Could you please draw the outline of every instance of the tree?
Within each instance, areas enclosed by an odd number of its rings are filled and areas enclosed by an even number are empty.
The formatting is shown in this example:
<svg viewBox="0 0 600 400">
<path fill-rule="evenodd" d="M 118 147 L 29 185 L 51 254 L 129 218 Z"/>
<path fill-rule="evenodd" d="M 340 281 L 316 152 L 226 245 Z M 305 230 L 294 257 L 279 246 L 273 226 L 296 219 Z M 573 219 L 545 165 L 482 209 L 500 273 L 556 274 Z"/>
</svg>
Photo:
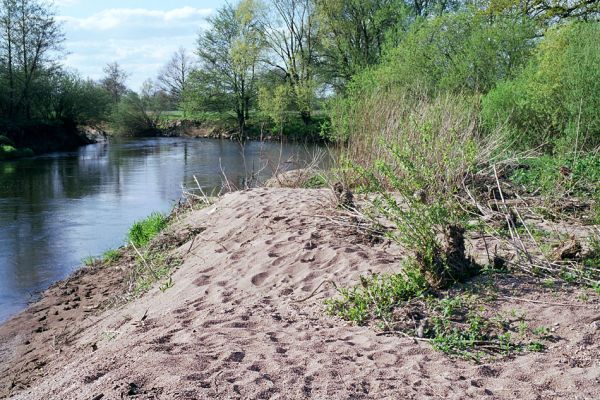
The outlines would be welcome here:
<svg viewBox="0 0 600 400">
<path fill-rule="evenodd" d="M 194 68 L 194 62 L 187 52 L 184 48 L 181 48 L 174 53 L 168 63 L 162 69 L 158 77 L 158 81 L 162 89 L 170 95 L 177 104 L 181 103 L 183 94 L 187 88 L 190 75 Z"/>
<path fill-rule="evenodd" d="M 127 91 L 126 81 L 129 75 L 121 67 L 117 62 L 113 62 L 106 65 L 104 68 L 105 77 L 101 81 L 101 85 L 110 93 L 113 103 L 115 104 L 119 103 L 120 99 Z"/>
<path fill-rule="evenodd" d="M 329 82 L 339 89 L 343 88 L 353 75 L 368 66 L 376 64 L 380 60 L 384 46 L 386 32 L 406 17 L 407 10 L 403 0 L 373 0 L 369 1 L 355 0 L 315 0 L 318 14 L 323 33 L 320 38 L 321 70 Z"/>
<path fill-rule="evenodd" d="M 228 4 L 218 10 L 215 16 L 208 19 L 209 28 L 201 33 L 198 42 L 197 54 L 199 56 L 204 77 L 214 87 L 221 87 L 226 94 L 232 98 L 233 110 L 236 114 L 240 135 L 243 136 L 251 105 L 256 95 L 256 82 L 258 74 L 259 58 L 264 48 L 256 18 L 257 4 L 252 0 L 244 0 L 235 6 Z"/>
<path fill-rule="evenodd" d="M 223 82 L 216 80 L 210 74 L 201 69 L 192 71 L 190 75 L 185 89 L 182 95 L 182 101 L 180 106 L 186 115 L 206 111 L 221 113 L 225 112 L 234 108 L 235 102 Z"/>
<path fill-rule="evenodd" d="M 53 10 L 44 2 L 40 0 L 2 0 L 0 10 L 0 53 L 2 80 L 6 82 L 8 89 L 3 100 L 6 113 L 10 118 L 22 116 L 30 119 L 32 112 L 32 104 L 34 100 L 32 93 L 32 89 L 36 82 L 42 75 L 54 73 L 56 67 L 56 57 L 60 50 L 64 37 L 60 24 L 56 21 Z"/>
<path fill-rule="evenodd" d="M 550 22 L 565 19 L 597 20 L 600 16 L 600 5 L 597 0 L 490 0 L 486 5 L 486 11 L 491 14 L 497 14 L 514 11 L 518 11 L 524 15 L 545 22 Z"/>
<path fill-rule="evenodd" d="M 273 67 L 279 69 L 283 74 L 285 83 L 289 85 L 290 90 L 280 89 L 275 91 L 279 93 L 290 93 L 293 102 L 305 123 L 309 123 L 314 101 L 316 88 L 315 79 L 315 70 L 317 59 L 317 51 L 318 27 L 313 0 L 272 0 L 273 10 L 264 16 L 262 22 L 262 31 L 272 55 L 273 59 L 266 58 L 266 62 Z"/>
<path fill-rule="evenodd" d="M 114 130 L 121 134 L 132 135 L 152 133 L 158 129 L 162 113 L 165 107 L 165 97 L 159 87 L 151 80 L 145 81 L 139 94 L 132 91 L 125 94 L 120 102 L 116 107 L 111 117 L 111 123 Z"/>
</svg>

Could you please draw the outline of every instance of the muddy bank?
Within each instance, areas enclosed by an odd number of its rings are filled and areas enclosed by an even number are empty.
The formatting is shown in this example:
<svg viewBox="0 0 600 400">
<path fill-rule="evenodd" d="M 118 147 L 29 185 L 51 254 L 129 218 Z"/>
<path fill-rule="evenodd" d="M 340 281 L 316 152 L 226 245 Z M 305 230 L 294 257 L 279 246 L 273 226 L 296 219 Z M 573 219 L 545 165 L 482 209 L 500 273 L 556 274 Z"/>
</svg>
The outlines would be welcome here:
<svg viewBox="0 0 600 400">
<path fill-rule="evenodd" d="M 553 339 L 545 351 L 478 363 L 450 358 L 432 349 L 429 345 L 398 336 L 380 336 L 372 328 L 349 325 L 325 313 L 323 299 L 335 295 L 335 288 L 323 282 L 334 281 L 340 287 L 357 283 L 361 274 L 372 272 L 396 273 L 404 251 L 393 243 L 368 241 L 353 226 L 341 224 L 330 190 L 258 189 L 229 194 L 208 208 L 179 216 L 164 237 L 184 238 L 170 252 L 182 259 L 168 289 L 154 288 L 137 300 L 110 303 L 126 292 L 132 257 L 86 269 L 50 289 L 41 300 L 0 328 L 0 395 L 16 399 L 232 399 L 291 399 L 469 398 L 512 399 L 575 399 L 600 397 L 600 304 L 581 290 L 568 287 L 560 291 L 546 287 L 532 278 L 502 275 L 489 278 L 500 295 L 489 306 L 505 313 L 523 313 L 529 325 L 551 328 Z"/>
</svg>

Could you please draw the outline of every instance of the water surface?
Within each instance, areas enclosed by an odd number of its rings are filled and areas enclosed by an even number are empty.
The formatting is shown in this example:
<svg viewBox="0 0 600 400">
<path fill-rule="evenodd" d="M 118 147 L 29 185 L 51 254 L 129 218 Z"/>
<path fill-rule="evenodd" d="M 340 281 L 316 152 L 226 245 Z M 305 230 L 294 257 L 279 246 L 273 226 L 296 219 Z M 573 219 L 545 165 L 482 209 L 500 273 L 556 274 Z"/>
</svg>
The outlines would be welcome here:
<svg viewBox="0 0 600 400">
<path fill-rule="evenodd" d="M 294 168 L 294 161 L 301 162 L 312 157 L 317 148 L 302 145 L 252 142 L 242 146 L 231 141 L 204 139 L 136 139 L 135 140 L 91 145 L 72 152 L 59 153 L 11 162 L 0 163 L 0 321 L 24 308 L 36 295 L 54 282 L 65 278 L 81 265 L 82 258 L 100 255 L 107 250 L 124 244 L 127 231 L 133 222 L 143 218 L 154 211 L 168 212 L 181 197 L 182 185 L 195 186 L 194 175 L 207 192 L 222 186 L 224 172 L 232 183 L 242 186 L 246 177 L 260 170 L 263 178 L 273 174 L 272 166 L 280 162 L 284 169 Z"/>
</svg>

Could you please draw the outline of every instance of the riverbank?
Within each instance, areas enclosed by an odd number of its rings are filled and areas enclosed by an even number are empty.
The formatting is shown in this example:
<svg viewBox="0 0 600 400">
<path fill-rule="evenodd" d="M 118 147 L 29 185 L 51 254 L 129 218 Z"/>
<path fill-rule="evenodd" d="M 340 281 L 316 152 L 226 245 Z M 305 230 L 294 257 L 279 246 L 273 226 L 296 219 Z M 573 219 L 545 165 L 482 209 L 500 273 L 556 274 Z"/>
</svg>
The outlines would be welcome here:
<svg viewBox="0 0 600 400">
<path fill-rule="evenodd" d="M 313 143 L 326 143 L 329 123 L 327 118 L 322 115 L 316 115 L 310 123 L 306 124 L 298 118 L 289 118 L 279 132 L 270 123 L 254 116 L 250 119 L 243 135 L 243 140 L 282 141 Z M 160 123 L 156 134 L 168 137 L 179 137 L 230 139 L 240 140 L 240 134 L 237 121 L 226 114 L 210 114 L 193 118 L 180 118 L 171 116 L 167 117 Z"/>
<path fill-rule="evenodd" d="M 489 308 L 508 314 L 520 315 L 531 327 L 547 327 L 550 338 L 545 350 L 477 362 L 451 358 L 432 349 L 428 343 L 394 335 L 380 335 L 375 329 L 347 324 L 325 313 L 324 300 L 337 294 L 330 281 L 340 288 L 355 284 L 364 273 L 396 273 L 404 250 L 391 242 L 370 240 L 352 224 L 346 224 L 330 190 L 256 189 L 226 195 L 212 206 L 173 217 L 175 221 L 153 244 L 179 260 L 171 277 L 138 298 L 131 298 L 131 271 L 137 255 L 130 249 L 114 260 L 89 267 L 49 289 L 38 303 L 0 327 L 0 395 L 16 399 L 94 399 L 133 398 L 203 399 L 216 398 L 481 398 L 560 399 L 594 398 L 600 395 L 599 302 L 584 289 L 550 287 L 531 277 L 510 275 L 483 275 L 478 282 L 492 286 L 496 295 L 489 298 Z"/>
<path fill-rule="evenodd" d="M 13 148 L 0 153 L 0 161 L 7 160 L 11 160 L 58 151 L 69 151 L 85 145 L 95 143 L 102 140 L 106 140 L 107 134 L 101 128 L 88 126 L 68 126 L 60 124 L 32 123 L 30 124 L 10 124 L 0 125 L 0 145 L 7 145 Z"/>
</svg>

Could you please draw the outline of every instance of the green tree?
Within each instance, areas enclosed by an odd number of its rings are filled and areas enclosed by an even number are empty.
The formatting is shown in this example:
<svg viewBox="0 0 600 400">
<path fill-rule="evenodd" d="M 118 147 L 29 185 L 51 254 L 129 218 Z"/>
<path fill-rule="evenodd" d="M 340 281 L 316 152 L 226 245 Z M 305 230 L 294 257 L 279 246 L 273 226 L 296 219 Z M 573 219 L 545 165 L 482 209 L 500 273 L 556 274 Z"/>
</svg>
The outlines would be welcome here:
<svg viewBox="0 0 600 400">
<path fill-rule="evenodd" d="M 317 44 L 319 33 L 318 21 L 313 0 L 271 0 L 270 12 L 265 13 L 261 21 L 263 34 L 270 52 L 271 57 L 266 57 L 265 61 L 270 66 L 280 71 L 284 81 L 289 86 L 289 90 L 278 90 L 279 95 L 285 93 L 291 98 L 286 103 L 292 104 L 300 114 L 305 124 L 310 122 L 316 96 L 316 66 L 318 58 L 317 49 Z"/>
<path fill-rule="evenodd" d="M 239 133 L 243 136 L 252 103 L 256 95 L 256 83 L 258 75 L 259 59 L 264 47 L 258 24 L 256 20 L 257 4 L 252 0 L 244 0 L 234 6 L 228 4 L 218 10 L 215 16 L 208 19 L 209 28 L 202 32 L 198 40 L 197 53 L 200 59 L 200 68 L 203 72 L 203 78 L 208 82 L 212 82 L 207 86 L 221 88 L 226 95 L 231 97 L 231 103 L 237 118 Z"/>
<path fill-rule="evenodd" d="M 3 0 L 0 4 L 0 78 L 7 89 L 3 90 L 2 105 L 3 112 L 10 118 L 32 118 L 34 98 L 33 94 L 37 81 L 53 70 L 56 66 L 55 62 L 60 50 L 64 37 L 60 24 L 56 20 L 53 10 L 44 2 L 40 0 Z"/>
<path fill-rule="evenodd" d="M 123 96 L 121 100 L 111 115 L 111 124 L 114 130 L 120 134 L 127 135 L 137 135 L 152 134 L 158 129 L 162 113 L 164 111 L 166 98 L 156 85 L 152 80 L 147 80 L 143 85 L 140 94 L 133 92 L 129 92 Z"/>
</svg>

